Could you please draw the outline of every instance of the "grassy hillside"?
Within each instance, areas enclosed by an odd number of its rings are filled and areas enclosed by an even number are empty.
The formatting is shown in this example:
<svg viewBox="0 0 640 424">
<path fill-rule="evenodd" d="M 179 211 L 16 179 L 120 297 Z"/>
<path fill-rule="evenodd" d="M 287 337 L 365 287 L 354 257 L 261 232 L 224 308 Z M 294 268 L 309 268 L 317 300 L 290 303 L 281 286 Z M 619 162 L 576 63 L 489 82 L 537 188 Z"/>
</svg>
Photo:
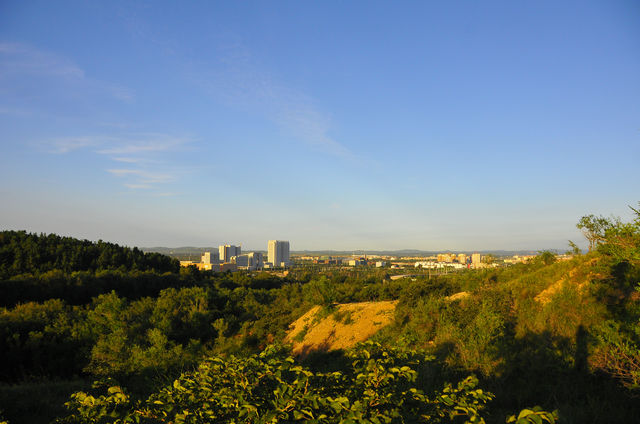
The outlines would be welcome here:
<svg viewBox="0 0 640 424">
<path fill-rule="evenodd" d="M 294 270 L 285 278 L 259 273 L 216 274 L 193 271 L 176 277 L 180 284 L 145 295 L 122 295 L 126 290 L 101 294 L 83 303 L 71 304 L 63 299 L 45 299 L 0 309 L 0 379 L 1 409 L 10 422 L 47 422 L 60 412 L 60 399 L 74 388 L 89 387 L 93 379 L 102 383 L 74 395 L 66 422 L 112 422 L 118 417 L 136 422 L 186 421 L 184 414 L 208 414 L 209 421 L 195 418 L 191 422 L 303 422 L 312 418 L 318 422 L 403 422 L 404 417 L 419 417 L 421 422 L 458 422 L 463 419 L 498 423 L 520 409 L 539 405 L 547 411 L 557 410 L 562 423 L 634 422 L 640 414 L 639 392 L 640 380 L 640 217 L 632 223 L 587 219 L 593 251 L 561 263 L 547 251 L 532 262 L 501 269 L 468 270 L 447 275 L 390 281 L 378 270 Z M 71 299 L 78 287 L 91 293 L 94 280 L 89 279 L 82 285 L 65 284 L 61 289 Z M 530 422 L 554 419 L 544 412 L 529 410 Z M 130 275 L 138 293 L 145 293 L 143 275 Z M 369 337 L 373 344 L 350 346 Z M 306 353 L 292 359 L 293 348 Z M 19 393 L 39 393 L 43 395 L 21 397 Z M 100 275 L 110 285 L 111 274 Z M 26 418 L 25 411 L 38 411 Z M 252 399 L 242 405 L 237 399 Z"/>
</svg>

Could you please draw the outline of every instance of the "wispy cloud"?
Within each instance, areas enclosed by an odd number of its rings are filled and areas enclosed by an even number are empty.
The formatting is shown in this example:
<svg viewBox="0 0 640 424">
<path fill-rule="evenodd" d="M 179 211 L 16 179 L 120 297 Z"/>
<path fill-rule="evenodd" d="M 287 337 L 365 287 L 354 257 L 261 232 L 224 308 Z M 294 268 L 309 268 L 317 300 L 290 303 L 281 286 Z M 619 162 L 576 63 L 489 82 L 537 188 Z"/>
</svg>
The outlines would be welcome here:
<svg viewBox="0 0 640 424">
<path fill-rule="evenodd" d="M 149 188 L 153 184 L 164 183 L 174 181 L 175 177 L 173 174 L 167 173 L 150 172 L 148 171 L 137 169 L 109 169 L 108 172 L 118 177 L 133 177 L 137 181 L 134 183 L 125 183 L 130 188 Z"/>
<path fill-rule="evenodd" d="M 100 80 L 86 75 L 85 71 L 72 61 L 58 54 L 36 48 L 28 44 L 4 42 L 0 42 L 0 81 L 4 81 L 4 85 L 11 85 L 14 78 L 29 78 L 33 79 L 44 78 L 54 78 L 63 82 L 68 86 L 75 86 L 77 92 L 83 93 L 99 91 L 105 93 L 109 96 L 127 102 L 132 101 L 134 96 L 131 90 L 119 84 Z"/>
<path fill-rule="evenodd" d="M 140 157 L 112 157 L 111 159 L 118 162 L 134 164 L 153 163 L 158 163 L 158 161 L 152 159 Z"/>
<path fill-rule="evenodd" d="M 172 151 L 182 147 L 193 140 L 188 137 L 179 137 L 166 134 L 150 133 L 132 133 L 120 137 L 114 136 L 97 136 L 61 137 L 48 140 L 43 142 L 49 152 L 54 153 L 65 153 L 82 148 L 93 147 L 98 154 L 110 156 L 113 160 L 132 163 L 150 161 L 147 155 L 155 153 Z"/>
<path fill-rule="evenodd" d="M 112 139 L 109 147 L 96 151 L 101 154 L 112 155 L 127 155 L 154 152 L 161 152 L 171 150 L 183 145 L 189 141 L 188 139 L 159 134 L 141 134 L 141 135 L 130 137 L 126 139 Z"/>
<path fill-rule="evenodd" d="M 115 163 L 126 163 L 128 168 L 112 168 L 105 170 L 111 175 L 123 180 L 123 185 L 129 189 L 136 190 L 149 190 L 176 181 L 180 172 L 171 163 L 171 155 L 179 149 L 184 150 L 193 139 L 186 137 L 179 137 L 166 134 L 150 133 L 140 133 L 136 134 L 129 134 L 118 137 L 108 136 L 90 136 L 58 138 L 43 142 L 46 152 L 57 154 L 64 154 L 83 149 L 98 155 L 107 157 Z"/>
<path fill-rule="evenodd" d="M 221 70 L 205 73 L 194 71 L 193 78 L 213 95 L 226 102 L 264 116 L 276 124 L 284 131 L 295 138 L 317 149 L 342 158 L 357 159 L 356 155 L 343 144 L 330 135 L 331 119 L 315 105 L 313 99 L 301 91 L 292 88 L 284 84 L 252 62 L 251 54 L 236 43 L 228 47 L 220 60 Z"/>
<path fill-rule="evenodd" d="M 51 53 L 39 50 L 25 44 L 19 43 L 14 43 L 0 42 L 0 53 L 4 59 L 0 63 L 0 76 L 3 77 L 12 74 L 27 74 L 50 75 L 71 78 L 77 78 L 81 79 L 85 77 L 83 70 L 71 62 L 61 57 Z"/>
<path fill-rule="evenodd" d="M 62 154 L 70 152 L 76 150 L 92 146 L 96 146 L 98 142 L 95 138 L 89 137 L 69 137 L 67 138 L 59 138 L 52 140 L 47 143 L 50 148 L 49 150 L 51 153 Z"/>
<path fill-rule="evenodd" d="M 149 189 L 153 187 L 149 184 L 139 184 L 125 183 L 124 186 L 131 189 Z"/>
<path fill-rule="evenodd" d="M 135 97 L 132 91 L 125 87 L 116 84 L 110 83 L 103 83 L 103 87 L 109 91 L 112 97 L 113 97 L 124 102 L 129 102 L 133 101 Z"/>
</svg>

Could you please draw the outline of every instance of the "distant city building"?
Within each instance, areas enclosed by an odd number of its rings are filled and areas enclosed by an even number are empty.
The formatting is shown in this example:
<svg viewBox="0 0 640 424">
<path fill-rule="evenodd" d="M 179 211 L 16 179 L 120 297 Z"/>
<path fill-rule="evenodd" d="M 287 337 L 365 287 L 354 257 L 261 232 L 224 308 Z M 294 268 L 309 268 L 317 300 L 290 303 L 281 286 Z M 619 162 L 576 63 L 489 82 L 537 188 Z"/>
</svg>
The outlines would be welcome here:
<svg viewBox="0 0 640 424">
<path fill-rule="evenodd" d="M 183 267 L 195 266 L 198 270 L 203 271 L 219 271 L 219 265 L 216 263 L 208 262 L 200 261 L 202 262 L 197 262 L 189 260 L 185 261 L 180 261 L 180 266 Z M 203 254 L 203 258 L 204 260 L 204 256 Z"/>
<path fill-rule="evenodd" d="M 228 262 L 219 265 L 219 271 L 221 272 L 230 271 L 232 272 L 237 271 L 238 267 L 237 264 Z"/>
<path fill-rule="evenodd" d="M 219 253 L 217 252 L 204 252 L 201 257 L 201 261 L 199 262 L 206 264 L 218 264 L 220 261 Z"/>
<path fill-rule="evenodd" d="M 472 265 L 475 267 L 479 267 L 481 263 L 481 257 L 480 253 L 473 253 L 472 256 Z"/>
<path fill-rule="evenodd" d="M 438 254 L 437 257 L 437 262 L 439 262 L 452 263 L 455 257 L 457 257 L 453 254 L 450 254 L 446 253 L 448 254 Z"/>
<path fill-rule="evenodd" d="M 414 268 L 433 269 L 461 269 L 465 268 L 465 264 L 455 263 L 443 262 L 423 261 L 419 261 L 414 264 Z"/>
<path fill-rule="evenodd" d="M 241 247 L 233 245 L 219 245 L 219 261 L 224 262 L 230 262 L 232 257 L 241 255 Z"/>
<path fill-rule="evenodd" d="M 521 263 L 525 263 L 531 260 L 537 256 L 533 255 L 526 255 L 522 256 L 518 255 L 515 255 L 511 258 L 507 258 L 503 260 L 504 263 L 509 264 Z"/>
<path fill-rule="evenodd" d="M 239 255 L 232 258 L 232 262 L 236 261 L 235 262 L 239 269 L 256 270 L 263 268 L 263 257 L 262 253 L 258 252 L 250 252 L 245 254 Z"/>
<path fill-rule="evenodd" d="M 467 259 L 467 255 L 461 253 L 459 254 L 458 255 L 458 263 L 462 264 L 466 264 Z"/>
<path fill-rule="evenodd" d="M 362 266 L 367 265 L 367 263 L 366 259 L 362 258 L 358 258 L 360 259 L 353 259 L 349 260 L 349 265 L 352 266 Z"/>
<path fill-rule="evenodd" d="M 252 269 L 262 269 L 264 261 L 263 254 L 259 252 L 251 252 L 247 254 L 248 256 L 248 266 Z"/>
<path fill-rule="evenodd" d="M 208 270 L 216 272 L 219 272 L 220 270 L 220 264 L 216 263 L 204 264 L 200 263 L 198 267 L 199 270 Z"/>
<path fill-rule="evenodd" d="M 386 262 L 384 261 L 377 261 L 375 264 L 377 268 L 384 267 L 386 266 Z"/>
<path fill-rule="evenodd" d="M 288 267 L 290 262 L 290 250 L 289 241 L 269 240 L 268 243 L 268 262 L 274 267 Z"/>
</svg>

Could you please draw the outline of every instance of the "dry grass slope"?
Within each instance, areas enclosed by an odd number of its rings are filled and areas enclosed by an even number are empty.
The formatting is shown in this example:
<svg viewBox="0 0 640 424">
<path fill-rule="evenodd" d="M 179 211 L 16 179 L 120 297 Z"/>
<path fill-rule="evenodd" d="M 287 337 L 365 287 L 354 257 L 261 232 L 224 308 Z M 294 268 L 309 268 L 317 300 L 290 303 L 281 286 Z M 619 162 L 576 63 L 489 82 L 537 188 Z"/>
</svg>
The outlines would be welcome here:
<svg viewBox="0 0 640 424">
<path fill-rule="evenodd" d="M 565 275 L 554 283 L 549 286 L 535 297 L 535 300 L 543 305 L 548 304 L 556 294 L 560 292 L 568 285 L 575 286 L 582 294 L 586 289 L 587 283 L 592 280 L 605 278 L 603 276 L 593 271 L 592 269 L 597 263 L 597 259 L 593 259 L 584 263 L 582 266 L 573 268 L 569 271 L 568 275 Z"/>
<path fill-rule="evenodd" d="M 380 302 L 366 302 L 336 305 L 333 312 L 326 316 L 322 316 L 323 309 L 319 306 L 315 306 L 290 326 L 290 330 L 285 340 L 293 343 L 293 352 L 297 355 L 304 355 L 313 351 L 328 351 L 348 348 L 369 338 L 379 330 L 393 321 L 397 301 L 382 301 Z"/>
</svg>

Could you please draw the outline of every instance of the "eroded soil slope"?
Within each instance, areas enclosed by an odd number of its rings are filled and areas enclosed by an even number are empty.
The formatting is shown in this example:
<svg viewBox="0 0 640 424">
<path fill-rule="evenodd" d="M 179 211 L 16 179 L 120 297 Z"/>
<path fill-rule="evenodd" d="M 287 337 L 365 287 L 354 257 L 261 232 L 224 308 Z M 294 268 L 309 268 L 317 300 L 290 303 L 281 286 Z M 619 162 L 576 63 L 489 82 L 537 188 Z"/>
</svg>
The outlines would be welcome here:
<svg viewBox="0 0 640 424">
<path fill-rule="evenodd" d="M 349 348 L 359 342 L 366 340 L 379 330 L 393 321 L 397 301 L 383 301 L 379 302 L 366 302 L 335 305 L 331 308 L 315 306 L 291 325 L 290 330 L 285 340 L 293 343 L 293 352 L 297 355 L 303 355 L 316 350 L 326 351 Z"/>
</svg>

